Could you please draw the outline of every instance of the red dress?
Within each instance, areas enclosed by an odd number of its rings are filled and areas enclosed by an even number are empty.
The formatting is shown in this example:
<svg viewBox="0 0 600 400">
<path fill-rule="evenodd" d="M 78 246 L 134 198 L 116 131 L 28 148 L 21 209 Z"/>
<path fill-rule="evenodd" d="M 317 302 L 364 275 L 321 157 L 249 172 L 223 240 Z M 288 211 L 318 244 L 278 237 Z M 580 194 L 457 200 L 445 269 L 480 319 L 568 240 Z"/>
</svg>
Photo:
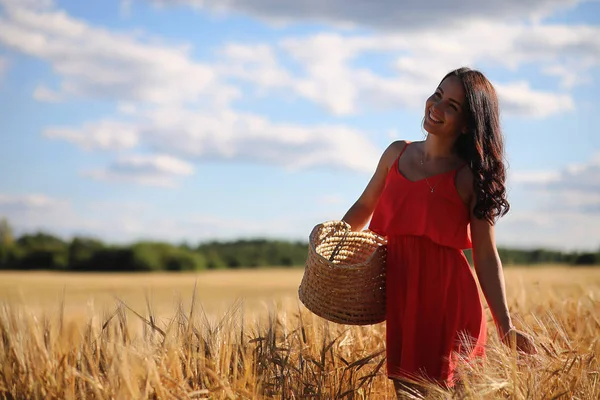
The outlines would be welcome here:
<svg viewBox="0 0 600 400">
<path fill-rule="evenodd" d="M 389 378 L 405 378 L 434 381 L 446 386 L 453 386 L 457 362 L 456 351 L 469 359 L 483 356 L 486 339 L 486 321 L 474 275 L 462 250 L 471 248 L 469 211 L 457 192 L 454 179 L 458 169 L 430 177 L 415 181 L 408 180 L 399 170 L 398 161 L 408 146 L 407 144 L 389 170 L 384 188 L 369 225 L 369 229 L 387 238 L 386 289 L 387 302 L 386 333 L 387 371 Z M 460 340 L 465 337 L 469 339 L 468 347 Z"/>
</svg>

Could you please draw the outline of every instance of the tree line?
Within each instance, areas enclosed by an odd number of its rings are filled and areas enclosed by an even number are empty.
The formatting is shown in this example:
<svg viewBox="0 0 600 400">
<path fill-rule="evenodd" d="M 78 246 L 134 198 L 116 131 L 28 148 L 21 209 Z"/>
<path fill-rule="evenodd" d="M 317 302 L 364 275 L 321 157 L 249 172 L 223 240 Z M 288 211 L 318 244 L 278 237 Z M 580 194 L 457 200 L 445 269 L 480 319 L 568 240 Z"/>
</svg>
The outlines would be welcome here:
<svg viewBox="0 0 600 400">
<path fill-rule="evenodd" d="M 108 244 L 94 238 L 78 237 L 68 240 L 43 232 L 28 234 L 15 238 L 7 221 L 3 218 L 0 222 L 0 269 L 28 270 L 39 269 L 49 270 L 110 272 L 123 271 L 196 271 L 208 269 L 273 267 L 291 267 L 304 265 L 308 250 L 308 243 L 263 239 L 241 240 L 224 242 L 212 241 L 192 246 L 188 244 L 175 245 L 170 243 L 142 241 L 127 245 L 116 245 Z M 600 249 L 596 252 L 565 252 L 543 249 L 516 249 L 498 248 L 503 265 L 567 264 L 574 265 L 600 265 Z M 471 251 L 466 251 L 466 256 L 472 264 Z"/>
</svg>

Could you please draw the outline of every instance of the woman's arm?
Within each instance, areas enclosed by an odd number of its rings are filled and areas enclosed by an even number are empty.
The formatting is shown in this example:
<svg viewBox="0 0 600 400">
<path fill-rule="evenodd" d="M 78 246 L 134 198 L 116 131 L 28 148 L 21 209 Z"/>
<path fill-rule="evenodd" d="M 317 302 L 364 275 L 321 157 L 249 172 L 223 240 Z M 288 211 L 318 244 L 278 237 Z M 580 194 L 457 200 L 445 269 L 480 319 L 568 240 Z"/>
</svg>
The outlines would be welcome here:
<svg viewBox="0 0 600 400">
<path fill-rule="evenodd" d="M 406 146 L 406 141 L 396 141 L 388 146 L 380 158 L 376 170 L 363 192 L 358 199 L 350 208 L 343 217 L 342 220 L 349 224 L 353 231 L 361 231 L 373 214 L 374 210 L 380 195 L 383 190 L 388 172 L 391 165 L 398 156 L 399 152 Z"/>
<path fill-rule="evenodd" d="M 464 168 L 457 178 L 457 186 L 462 198 L 468 201 L 470 212 L 470 224 L 472 243 L 472 253 L 476 274 L 482 290 L 491 311 L 500 339 L 507 345 L 514 338 L 518 349 L 527 353 L 534 354 L 537 350 L 531 338 L 526 334 L 515 329 L 511 318 L 506 299 L 505 286 L 502 264 L 496 246 L 494 225 L 483 219 L 477 218 L 474 214 L 476 199 L 473 188 L 473 174 L 468 168 Z"/>
<path fill-rule="evenodd" d="M 492 313 L 496 326 L 501 337 L 504 337 L 510 330 L 514 328 L 507 305 L 505 290 L 505 284 L 501 261 L 495 243 L 495 233 L 494 226 L 484 219 L 480 219 L 471 214 L 471 233 L 473 245 L 473 249 L 472 254 L 476 272 L 482 290 Z M 475 204 L 471 204 L 472 211 Z"/>
<path fill-rule="evenodd" d="M 480 285 L 493 316 L 501 341 L 508 345 L 514 340 L 517 349 L 526 353 L 535 354 L 537 350 L 531 337 L 520 331 L 516 330 L 512 322 L 506 299 L 504 278 L 502 266 L 495 242 L 495 227 L 486 220 L 475 217 L 471 211 L 471 234 L 473 246 L 473 259 L 476 272 Z M 475 207 L 474 199 L 471 203 L 471 210 Z"/>
</svg>

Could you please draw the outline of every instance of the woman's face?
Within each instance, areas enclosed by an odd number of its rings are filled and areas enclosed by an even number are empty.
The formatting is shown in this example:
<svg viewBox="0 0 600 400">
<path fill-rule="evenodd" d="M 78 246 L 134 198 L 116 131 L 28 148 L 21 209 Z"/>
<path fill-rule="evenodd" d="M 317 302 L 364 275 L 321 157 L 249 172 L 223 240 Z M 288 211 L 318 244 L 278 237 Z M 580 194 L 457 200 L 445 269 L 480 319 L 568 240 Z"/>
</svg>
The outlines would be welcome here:
<svg viewBox="0 0 600 400">
<path fill-rule="evenodd" d="M 424 128 L 428 133 L 438 136 L 444 136 L 451 137 L 460 135 L 465 126 L 465 117 L 466 109 L 464 88 L 459 78 L 454 76 L 450 76 L 445 79 L 431 96 L 426 100 Z"/>
</svg>

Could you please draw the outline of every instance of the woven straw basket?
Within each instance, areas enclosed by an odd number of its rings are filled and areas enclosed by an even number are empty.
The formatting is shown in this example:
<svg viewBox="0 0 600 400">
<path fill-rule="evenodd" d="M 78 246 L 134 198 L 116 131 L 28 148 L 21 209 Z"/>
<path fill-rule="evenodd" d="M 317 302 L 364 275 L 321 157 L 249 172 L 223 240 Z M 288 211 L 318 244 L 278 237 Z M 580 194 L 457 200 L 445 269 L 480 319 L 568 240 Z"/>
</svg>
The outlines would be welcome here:
<svg viewBox="0 0 600 400">
<path fill-rule="evenodd" d="M 313 313 L 332 322 L 351 325 L 369 325 L 385 321 L 385 274 L 386 240 L 370 231 L 352 232 L 349 225 L 343 221 L 328 221 L 314 227 L 309 237 L 309 249 L 303 278 L 299 288 L 299 299 Z"/>
</svg>

